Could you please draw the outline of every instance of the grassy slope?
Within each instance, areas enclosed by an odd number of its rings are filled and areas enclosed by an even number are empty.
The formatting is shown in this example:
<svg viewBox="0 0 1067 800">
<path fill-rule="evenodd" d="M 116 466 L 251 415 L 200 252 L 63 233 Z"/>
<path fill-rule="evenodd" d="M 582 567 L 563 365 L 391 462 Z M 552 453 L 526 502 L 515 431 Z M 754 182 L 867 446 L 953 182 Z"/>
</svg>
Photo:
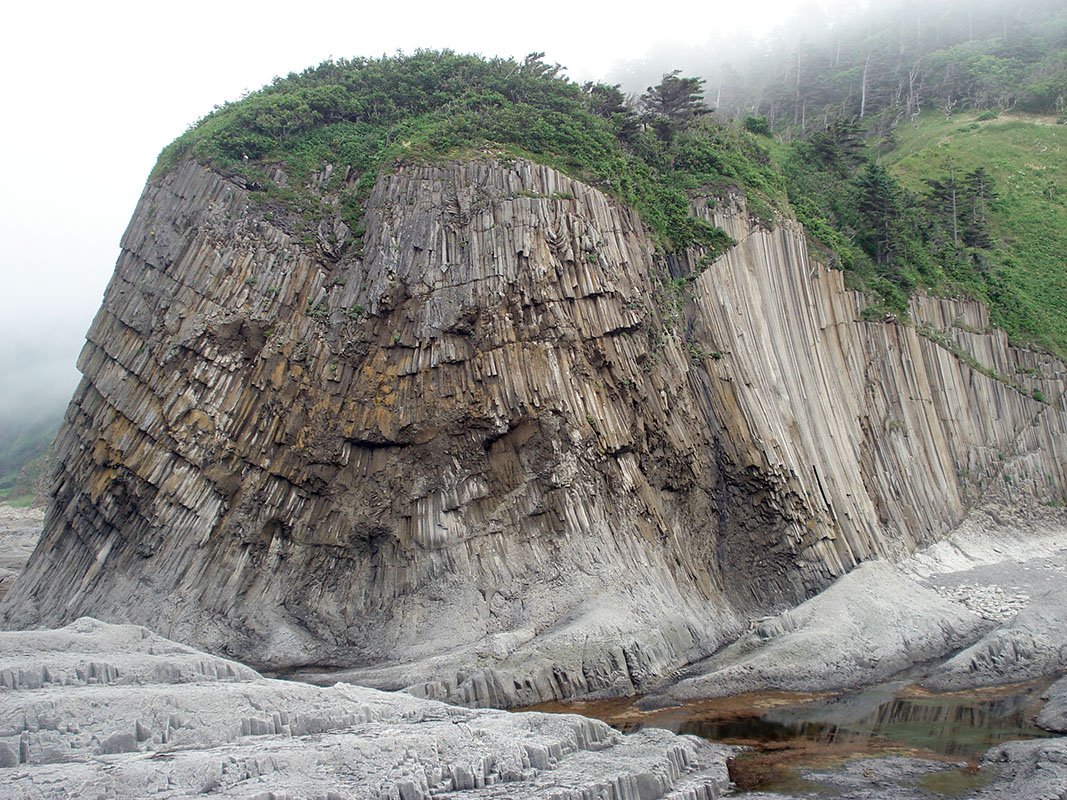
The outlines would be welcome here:
<svg viewBox="0 0 1067 800">
<path fill-rule="evenodd" d="M 35 418 L 7 419 L 0 421 L 0 501 L 18 505 L 27 503 L 27 496 L 15 495 L 15 491 L 23 491 L 25 487 L 16 485 L 20 472 L 29 464 L 36 462 L 43 463 L 44 456 L 57 432 L 64 412 L 60 409 Z M 26 502 L 18 503 L 19 498 Z"/>
<path fill-rule="evenodd" d="M 994 180 L 999 198 L 990 211 L 991 232 L 998 244 L 990 260 L 992 266 L 988 287 L 970 287 L 975 295 L 989 301 L 994 323 L 1006 329 L 1015 341 L 1036 343 L 1062 357 L 1067 357 L 1067 169 L 1067 129 L 1042 118 L 1009 116 L 978 123 L 976 113 L 958 114 L 947 120 L 940 114 L 925 115 L 918 126 L 903 125 L 897 130 L 899 146 L 884 159 L 908 190 L 918 192 L 924 189 L 923 179 L 942 176 L 944 159 L 951 158 L 962 172 L 984 167 Z"/>
</svg>

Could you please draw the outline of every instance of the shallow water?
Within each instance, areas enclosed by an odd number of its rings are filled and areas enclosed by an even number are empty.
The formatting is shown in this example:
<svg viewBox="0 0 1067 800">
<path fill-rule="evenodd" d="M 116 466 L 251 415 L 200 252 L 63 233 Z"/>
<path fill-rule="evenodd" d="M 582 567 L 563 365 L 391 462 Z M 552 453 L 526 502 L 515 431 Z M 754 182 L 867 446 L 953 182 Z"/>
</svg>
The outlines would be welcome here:
<svg viewBox="0 0 1067 800">
<path fill-rule="evenodd" d="M 961 773 L 961 784 L 977 786 L 983 778 L 975 766 L 987 748 L 1003 740 L 1048 736 L 1032 723 L 1048 681 L 941 695 L 930 694 L 906 682 L 895 682 L 847 694 L 800 694 L 768 692 L 697 702 L 655 712 L 640 712 L 629 700 L 543 705 L 540 710 L 578 713 L 600 718 L 622 731 L 631 732 L 648 725 L 718 741 L 751 746 L 754 750 L 735 759 L 730 773 L 740 789 L 816 789 L 798 777 L 807 769 L 830 766 L 854 757 L 901 753 L 931 759 L 970 763 Z"/>
</svg>

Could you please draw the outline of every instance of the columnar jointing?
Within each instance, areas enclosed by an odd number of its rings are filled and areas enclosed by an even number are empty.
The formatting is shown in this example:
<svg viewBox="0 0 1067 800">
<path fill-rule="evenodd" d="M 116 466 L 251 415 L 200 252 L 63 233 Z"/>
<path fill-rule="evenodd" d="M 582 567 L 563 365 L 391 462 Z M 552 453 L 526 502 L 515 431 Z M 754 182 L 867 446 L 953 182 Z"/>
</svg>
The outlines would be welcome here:
<svg viewBox="0 0 1067 800">
<path fill-rule="evenodd" d="M 241 185 L 190 162 L 148 185 L 122 242 L 123 251 L 79 362 L 83 375 L 57 443 L 59 464 L 41 545 L 3 607 L 7 626 L 58 625 L 83 614 L 146 624 L 166 635 L 264 667 L 344 666 L 365 682 L 471 703 L 513 705 L 589 692 L 633 693 L 679 664 L 712 651 L 756 616 L 798 602 L 866 558 L 898 556 L 949 531 L 979 497 L 1060 498 L 1067 487 L 1063 364 L 1007 345 L 975 303 L 918 298 L 909 325 L 859 321 L 864 301 L 807 256 L 803 231 L 791 222 L 770 232 L 754 224 L 736 201 L 713 213 L 739 244 L 717 260 L 695 249 L 662 261 L 636 215 L 589 187 L 528 161 L 409 166 L 380 179 L 370 199 L 361 250 L 339 216 L 321 221 L 315 235 L 291 236 L 288 215 Z"/>
</svg>

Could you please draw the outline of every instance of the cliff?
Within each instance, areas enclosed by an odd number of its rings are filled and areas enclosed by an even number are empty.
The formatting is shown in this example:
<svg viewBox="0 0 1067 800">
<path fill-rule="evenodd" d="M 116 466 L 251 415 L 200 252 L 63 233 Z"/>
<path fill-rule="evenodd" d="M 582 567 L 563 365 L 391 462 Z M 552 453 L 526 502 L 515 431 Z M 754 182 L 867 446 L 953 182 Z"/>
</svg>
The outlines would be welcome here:
<svg viewBox="0 0 1067 800">
<path fill-rule="evenodd" d="M 116 270 L 79 362 L 83 377 L 56 443 L 57 467 L 42 542 L 1 608 L 6 626 L 55 625 L 83 615 L 150 625 L 162 634 L 269 669 L 343 667 L 362 682 L 468 703 L 514 705 L 593 692 L 629 694 L 735 637 L 753 618 L 797 604 L 863 560 L 896 557 L 945 535 L 984 497 L 1017 503 L 1058 501 L 1067 491 L 1065 366 L 1035 352 L 1012 349 L 976 303 L 919 297 L 912 304 L 913 324 L 862 321 L 864 300 L 808 256 L 803 230 L 787 220 L 771 231 L 751 221 L 737 200 L 702 213 L 727 230 L 738 243 L 722 257 L 695 250 L 659 257 L 637 215 L 589 187 L 530 161 L 491 160 L 398 168 L 374 185 L 360 249 L 338 214 L 321 219 L 314 234 L 298 234 L 289 213 L 248 184 L 187 162 L 148 185 L 126 233 Z M 309 186 L 329 203 L 328 170 Z"/>
</svg>

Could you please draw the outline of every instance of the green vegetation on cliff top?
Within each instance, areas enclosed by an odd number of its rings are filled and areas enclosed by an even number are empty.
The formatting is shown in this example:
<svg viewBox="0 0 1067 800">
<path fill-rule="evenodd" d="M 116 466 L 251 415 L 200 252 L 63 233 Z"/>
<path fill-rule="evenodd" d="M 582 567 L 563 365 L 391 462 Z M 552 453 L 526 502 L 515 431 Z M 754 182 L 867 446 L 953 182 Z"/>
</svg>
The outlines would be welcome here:
<svg viewBox="0 0 1067 800">
<path fill-rule="evenodd" d="M 330 62 L 277 80 L 259 92 L 217 108 L 161 152 L 154 176 L 189 158 L 242 175 L 268 199 L 282 202 L 310 227 L 326 214 L 339 210 L 359 241 L 364 204 L 378 175 L 397 164 L 471 157 L 530 157 L 605 191 L 639 212 L 665 250 L 701 245 L 720 252 L 730 243 L 725 233 L 689 213 L 694 196 L 713 198 L 734 186 L 745 192 L 751 214 L 769 224 L 779 208 L 803 221 L 824 261 L 844 270 L 851 285 L 878 297 L 870 316 L 906 317 L 908 296 L 916 290 L 972 296 L 989 303 L 994 319 L 1018 343 L 1033 343 L 1067 357 L 1067 295 L 1062 254 L 1067 251 L 1063 169 L 1059 169 L 1058 127 L 997 119 L 995 113 L 927 114 L 899 121 L 887 137 L 884 112 L 873 122 L 825 113 L 819 125 L 774 131 L 766 119 L 749 115 L 741 124 L 709 115 L 699 96 L 701 80 L 668 75 L 638 101 L 625 99 L 617 87 L 572 82 L 534 53 L 522 62 L 420 50 L 415 55 Z M 330 187 L 341 206 L 336 210 L 304 185 L 326 163 L 334 166 Z M 265 167 L 281 164 L 291 179 L 288 187 L 274 186 Z"/>
<path fill-rule="evenodd" d="M 1066 130 L 1049 123 L 1067 123 L 1067 9 L 1062 0 L 929 0 L 923 3 L 892 1 L 820 11 L 809 4 L 757 42 L 725 33 L 702 47 L 655 51 L 620 68 L 617 78 L 636 90 L 675 66 L 704 77 L 719 114 L 739 120 L 762 137 L 783 177 L 793 211 L 823 248 L 821 256 L 845 270 L 849 282 L 881 299 L 870 316 L 903 316 L 912 291 L 969 296 L 988 302 L 993 320 L 1018 344 L 1036 344 L 1067 358 L 1067 297 L 1060 141 Z"/>
<path fill-rule="evenodd" d="M 193 158 L 220 168 L 243 172 L 264 188 L 268 182 L 257 166 L 282 162 L 296 185 L 327 163 L 353 169 L 346 185 L 343 167 L 333 174 L 348 222 L 357 232 L 362 206 L 379 172 L 395 163 L 469 156 L 481 151 L 508 156 L 525 156 L 546 163 L 605 191 L 637 210 L 667 250 L 697 244 L 720 250 L 728 244 L 726 234 L 689 213 L 691 195 L 716 192 L 726 183 L 774 191 L 765 153 L 751 134 L 696 118 L 672 126 L 665 136 L 640 125 L 615 87 L 571 82 L 535 54 L 520 62 L 421 50 L 414 55 L 330 62 L 275 81 L 262 90 L 213 111 L 161 152 L 154 176 L 183 159 Z M 289 197 L 309 214 L 319 213 L 312 198 Z"/>
<path fill-rule="evenodd" d="M 1016 344 L 1035 344 L 1064 358 L 1067 354 L 1067 176 L 1062 168 L 1061 142 L 1067 137 L 1067 129 L 1035 117 L 1003 119 L 995 114 L 975 111 L 946 116 L 932 111 L 896 128 L 893 148 L 879 156 L 857 125 L 846 121 L 787 144 L 771 144 L 773 160 L 785 179 L 792 210 L 815 239 L 822 259 L 843 269 L 851 285 L 873 293 L 881 301 L 869 308 L 870 317 L 906 316 L 908 296 L 917 289 L 945 296 L 966 296 L 988 303 L 993 323 L 1005 330 Z"/>
</svg>

